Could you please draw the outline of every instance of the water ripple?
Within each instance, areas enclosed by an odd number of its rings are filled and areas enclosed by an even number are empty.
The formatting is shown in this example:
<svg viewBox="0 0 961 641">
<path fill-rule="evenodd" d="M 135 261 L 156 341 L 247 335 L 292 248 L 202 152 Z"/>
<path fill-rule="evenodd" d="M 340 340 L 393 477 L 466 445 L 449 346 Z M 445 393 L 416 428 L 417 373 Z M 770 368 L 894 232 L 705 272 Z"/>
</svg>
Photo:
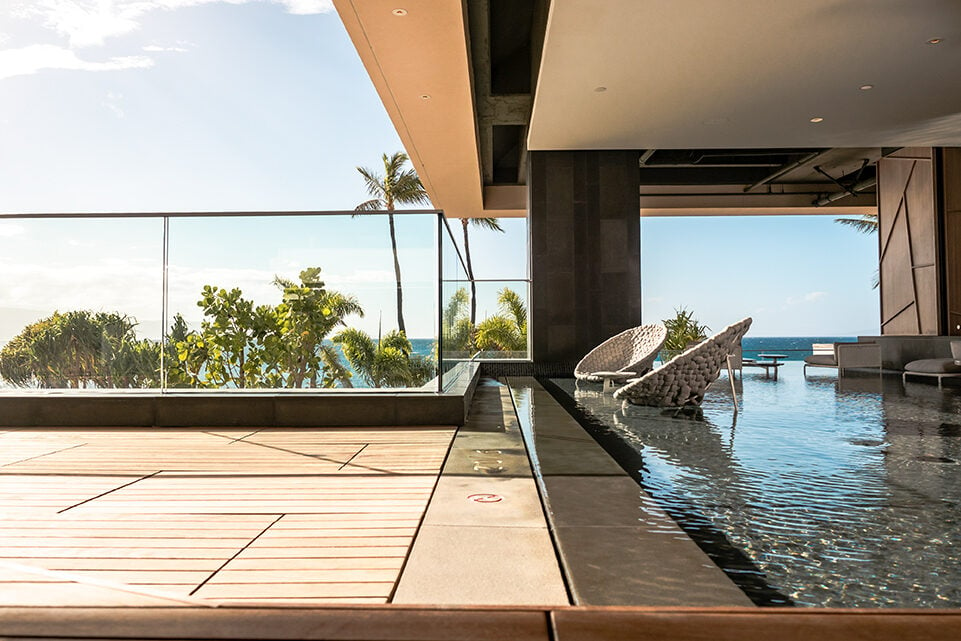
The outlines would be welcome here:
<svg viewBox="0 0 961 641">
<path fill-rule="evenodd" d="M 572 380 L 553 381 L 571 393 L 582 408 L 642 455 L 643 469 L 638 471 L 653 504 L 640 506 L 640 523 L 665 532 L 661 509 L 672 515 L 685 528 L 712 529 L 750 558 L 757 568 L 725 567 L 729 574 L 762 572 L 767 582 L 800 605 L 843 607 L 961 607 L 961 513 L 961 395 L 958 391 L 871 377 L 859 378 L 802 377 L 799 363 L 786 364 L 777 383 L 747 374 L 740 394 L 741 412 L 734 414 L 729 383 L 724 377 L 707 393 L 701 414 L 678 416 L 653 408 L 625 406 L 591 388 L 577 389 Z"/>
</svg>

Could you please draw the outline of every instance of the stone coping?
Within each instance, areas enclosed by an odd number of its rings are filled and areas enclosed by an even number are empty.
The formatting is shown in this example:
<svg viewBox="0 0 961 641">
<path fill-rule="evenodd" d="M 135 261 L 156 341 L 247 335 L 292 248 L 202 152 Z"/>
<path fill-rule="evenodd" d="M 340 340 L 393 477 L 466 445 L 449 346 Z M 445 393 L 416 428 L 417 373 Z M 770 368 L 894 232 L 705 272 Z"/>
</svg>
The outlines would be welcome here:
<svg viewBox="0 0 961 641">
<path fill-rule="evenodd" d="M 381 389 L 307 391 L 233 390 L 213 393 L 197 391 L 155 392 L 116 390 L 95 393 L 65 390 L 36 393 L 0 393 L 0 427 L 273 427 L 398 426 L 459 425 L 464 422 L 479 374 L 479 367 L 467 365 L 466 375 L 459 376 L 452 389 L 444 393 L 420 390 L 385 390 Z"/>
</svg>

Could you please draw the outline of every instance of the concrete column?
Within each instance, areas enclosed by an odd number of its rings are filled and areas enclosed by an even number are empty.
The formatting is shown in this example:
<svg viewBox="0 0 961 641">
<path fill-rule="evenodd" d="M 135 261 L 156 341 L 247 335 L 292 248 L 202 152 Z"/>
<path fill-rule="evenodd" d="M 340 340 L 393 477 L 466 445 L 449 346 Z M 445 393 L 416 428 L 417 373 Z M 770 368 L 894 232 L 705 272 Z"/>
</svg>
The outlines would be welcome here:
<svg viewBox="0 0 961 641">
<path fill-rule="evenodd" d="M 538 373 L 570 373 L 578 360 L 597 344 L 619 332 L 639 324 L 641 315 L 640 287 L 639 153 L 635 151 L 541 151 L 528 153 L 529 218 L 532 289 L 530 315 L 532 357 Z"/>
</svg>

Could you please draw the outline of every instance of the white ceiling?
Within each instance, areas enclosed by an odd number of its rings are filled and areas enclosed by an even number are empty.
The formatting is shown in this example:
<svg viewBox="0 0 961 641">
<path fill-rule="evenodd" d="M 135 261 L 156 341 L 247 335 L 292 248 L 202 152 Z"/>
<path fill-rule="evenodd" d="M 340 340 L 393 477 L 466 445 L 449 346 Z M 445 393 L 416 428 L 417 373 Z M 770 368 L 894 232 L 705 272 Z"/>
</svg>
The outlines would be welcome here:
<svg viewBox="0 0 961 641">
<path fill-rule="evenodd" d="M 683 148 L 961 146 L 961 0 L 552 0 L 528 141 L 530 150 Z M 942 38 L 940 45 L 927 44 L 930 38 Z M 810 123 L 811 117 L 823 117 L 823 123 Z M 863 84 L 875 85 L 870 91 L 858 89 Z"/>
</svg>

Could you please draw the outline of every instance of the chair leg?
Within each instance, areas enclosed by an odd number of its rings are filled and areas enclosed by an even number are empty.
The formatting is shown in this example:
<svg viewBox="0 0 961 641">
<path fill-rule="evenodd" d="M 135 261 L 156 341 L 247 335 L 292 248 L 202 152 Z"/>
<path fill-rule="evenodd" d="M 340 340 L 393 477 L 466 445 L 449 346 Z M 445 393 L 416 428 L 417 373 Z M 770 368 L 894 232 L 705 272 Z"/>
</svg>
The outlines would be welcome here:
<svg viewBox="0 0 961 641">
<path fill-rule="evenodd" d="M 736 390 L 734 382 L 734 377 L 733 370 L 731 366 L 731 357 L 732 356 L 728 355 L 726 360 L 730 383 L 732 391 L 732 396 L 734 407 L 735 412 L 739 412 Z"/>
</svg>

